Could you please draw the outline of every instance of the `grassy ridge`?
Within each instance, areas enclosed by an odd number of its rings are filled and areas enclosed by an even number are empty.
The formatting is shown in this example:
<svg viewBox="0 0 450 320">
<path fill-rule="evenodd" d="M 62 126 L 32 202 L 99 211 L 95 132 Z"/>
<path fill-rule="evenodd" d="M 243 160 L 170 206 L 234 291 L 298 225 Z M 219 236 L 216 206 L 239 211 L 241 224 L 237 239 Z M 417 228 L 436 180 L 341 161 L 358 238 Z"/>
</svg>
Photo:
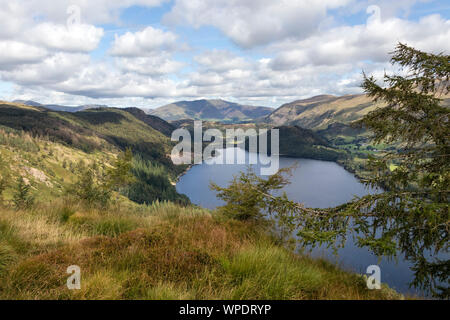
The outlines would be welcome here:
<svg viewBox="0 0 450 320">
<path fill-rule="evenodd" d="M 156 203 L 151 206 L 118 205 L 107 211 L 87 210 L 77 204 L 55 201 L 50 204 L 41 205 L 30 211 L 15 211 L 0 209 L 0 299 L 388 299 L 401 297 L 387 288 L 377 292 L 367 290 L 363 279 L 357 275 L 345 272 L 324 261 L 298 256 L 281 247 L 258 226 L 229 219 L 203 209 L 180 207 L 170 203 Z M 82 291 L 69 291 L 66 286 L 66 268 L 71 265 L 79 265 L 82 271 Z"/>
</svg>

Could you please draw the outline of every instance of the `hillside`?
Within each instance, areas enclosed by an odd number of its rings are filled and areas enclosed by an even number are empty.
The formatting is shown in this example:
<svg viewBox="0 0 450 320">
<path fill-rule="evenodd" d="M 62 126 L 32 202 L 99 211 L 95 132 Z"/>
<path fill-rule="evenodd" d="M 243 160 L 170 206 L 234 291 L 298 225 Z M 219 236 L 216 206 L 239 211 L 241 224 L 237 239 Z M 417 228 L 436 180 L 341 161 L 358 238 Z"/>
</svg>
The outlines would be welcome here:
<svg viewBox="0 0 450 320">
<path fill-rule="evenodd" d="M 135 156 L 133 172 L 137 179 L 130 189 L 128 196 L 140 203 L 150 203 L 156 200 L 168 200 L 190 202 L 183 196 L 178 194 L 171 183 L 179 174 L 185 170 L 185 166 L 174 166 L 168 155 L 173 145 L 169 138 L 126 111 L 112 108 L 102 109 L 92 109 L 75 113 L 57 112 L 38 107 L 32 107 L 20 104 L 0 103 L 0 128 L 2 135 L 1 144 L 9 147 L 2 152 L 4 157 L 9 154 L 7 163 L 14 163 L 17 170 L 21 168 L 21 175 L 31 181 L 35 180 L 32 174 L 37 172 L 38 176 L 46 177 L 35 182 L 43 187 L 47 196 L 54 196 L 63 190 L 67 181 L 71 181 L 76 169 L 88 166 L 108 166 L 120 151 L 131 148 Z M 59 186 L 54 188 L 49 186 Z"/>
<path fill-rule="evenodd" d="M 374 102 L 366 95 L 348 95 L 342 96 L 322 95 L 307 99 L 299 100 L 283 105 L 274 111 L 264 119 L 264 122 L 277 126 L 284 125 L 296 125 L 307 129 L 320 130 L 326 129 L 329 125 L 334 123 L 349 124 L 354 121 L 360 119 L 369 112 L 377 108 L 384 106 L 382 102 Z M 450 95 L 442 97 L 445 105 L 450 105 Z"/>
<path fill-rule="evenodd" d="M 335 161 L 342 164 L 345 168 L 361 178 L 367 178 L 367 157 L 381 155 L 388 150 L 398 146 L 373 145 L 370 138 L 370 132 L 352 127 L 351 123 L 358 120 L 371 111 L 384 106 L 381 102 L 373 102 L 367 95 L 349 95 L 340 97 L 328 95 L 322 95 L 307 99 L 299 100 L 283 105 L 264 119 L 264 123 L 274 126 L 292 127 L 296 126 L 313 130 L 329 143 L 325 159 Z M 300 157 L 316 158 L 315 151 L 309 146 L 297 142 L 303 139 L 286 134 L 280 135 L 280 152 L 286 155 Z M 442 97 L 444 106 L 450 106 L 450 94 Z"/>
<path fill-rule="evenodd" d="M 362 116 L 382 105 L 373 103 L 371 98 L 364 95 L 350 95 L 339 97 L 328 95 L 324 95 L 302 100 L 298 100 L 284 105 L 279 108 L 266 117 L 265 121 L 274 125 L 297 125 L 304 128 L 313 129 L 326 129 L 330 123 L 337 122 L 347 124 L 355 120 L 360 119 Z"/>
<path fill-rule="evenodd" d="M 273 110 L 272 108 L 264 107 L 247 106 L 221 100 L 199 100 L 195 101 L 181 101 L 166 105 L 153 110 L 148 110 L 149 114 L 156 116 L 168 121 L 187 119 L 232 122 L 238 122 L 254 120 L 269 115 Z"/>
<path fill-rule="evenodd" d="M 306 129 L 296 126 L 281 126 L 274 129 L 279 129 L 280 139 L 280 154 L 293 157 L 316 159 L 319 160 L 335 161 L 339 158 L 345 157 L 344 155 L 336 149 L 332 147 L 330 143 L 325 139 L 311 130 Z"/>
<path fill-rule="evenodd" d="M 279 154 L 284 156 L 300 158 L 306 158 L 319 160 L 334 161 L 345 158 L 346 156 L 345 152 L 333 147 L 329 141 L 320 135 L 311 130 L 302 128 L 297 126 L 280 126 L 273 129 L 279 129 Z M 271 142 L 271 131 L 268 131 L 267 140 Z M 268 152 L 272 152 L 269 144 L 268 146 Z M 248 151 L 248 138 L 246 144 L 246 148 Z"/>
<path fill-rule="evenodd" d="M 160 118 L 155 116 L 147 115 L 142 109 L 136 108 L 130 107 L 132 108 L 125 108 L 121 109 L 130 113 L 143 122 L 147 124 L 156 130 L 162 133 L 167 136 L 170 136 L 175 127 L 171 125 L 167 122 Z M 70 112 L 73 113 L 81 111 L 85 111 L 91 109 L 105 109 L 109 107 L 102 105 L 92 105 L 70 106 L 66 106 L 50 104 L 45 105 L 31 100 L 26 101 L 22 100 L 15 100 L 12 104 L 19 106 L 27 106 L 36 107 L 40 109 L 46 109 L 54 111 Z"/>
<path fill-rule="evenodd" d="M 122 109 L 110 108 L 103 108 L 91 109 L 74 113 L 50 111 L 42 107 L 32 107 L 18 104 L 0 103 L 0 125 L 29 132 L 33 135 L 47 136 L 51 139 L 88 151 L 100 148 L 100 138 L 117 147 L 132 146 L 141 151 L 149 157 L 163 157 L 170 147 L 171 143 L 167 137 L 149 125 L 136 118 L 133 114 Z"/>
<path fill-rule="evenodd" d="M 332 142 L 334 138 L 327 133 L 332 131 L 322 132 L 316 132 L 312 130 L 302 128 L 298 126 L 282 126 L 274 127 L 268 124 L 264 123 L 225 124 L 217 122 L 210 122 L 206 121 L 202 123 L 203 131 L 213 128 L 221 131 L 225 138 L 227 129 L 241 129 L 248 134 L 250 130 L 254 129 L 256 134 L 262 129 L 268 129 L 268 141 L 270 141 L 271 129 L 279 129 L 279 153 L 284 156 L 293 157 L 306 158 L 320 160 L 336 161 L 346 157 L 345 151 L 338 149 Z M 192 139 L 194 136 L 194 120 L 177 120 L 170 123 L 178 128 L 184 128 L 190 131 Z M 225 147 L 227 142 L 233 144 L 237 142 L 233 139 L 224 142 L 223 147 Z M 246 139 L 246 150 L 249 150 L 248 137 Z M 204 146 L 209 145 L 211 142 L 205 142 Z M 268 146 L 270 152 L 270 145 Z M 239 143 L 243 141 L 237 141 Z"/>
<path fill-rule="evenodd" d="M 138 108 L 126 108 L 122 110 L 124 110 L 130 113 L 136 117 L 138 119 L 152 127 L 154 129 L 160 132 L 169 137 L 170 137 L 172 133 L 176 128 L 175 126 L 160 118 L 159 117 L 146 114 L 144 111 Z"/>
</svg>

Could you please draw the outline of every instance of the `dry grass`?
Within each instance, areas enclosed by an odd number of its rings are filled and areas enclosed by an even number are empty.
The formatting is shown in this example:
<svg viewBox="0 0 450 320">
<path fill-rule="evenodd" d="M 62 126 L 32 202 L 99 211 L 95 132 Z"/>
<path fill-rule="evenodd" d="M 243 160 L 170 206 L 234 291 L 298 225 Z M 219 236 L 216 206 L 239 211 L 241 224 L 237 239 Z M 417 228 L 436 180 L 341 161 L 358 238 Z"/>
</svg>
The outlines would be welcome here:
<svg viewBox="0 0 450 320">
<path fill-rule="evenodd" d="M 60 244 L 64 244 L 76 242 L 86 237 L 87 235 L 80 232 L 74 232 L 68 228 L 62 225 L 50 218 L 33 212 L 27 212 L 10 210 L 1 211 L 0 221 L 3 221 L 9 224 L 15 230 L 17 237 L 36 246 L 36 248 L 47 247 L 55 247 Z"/>
</svg>

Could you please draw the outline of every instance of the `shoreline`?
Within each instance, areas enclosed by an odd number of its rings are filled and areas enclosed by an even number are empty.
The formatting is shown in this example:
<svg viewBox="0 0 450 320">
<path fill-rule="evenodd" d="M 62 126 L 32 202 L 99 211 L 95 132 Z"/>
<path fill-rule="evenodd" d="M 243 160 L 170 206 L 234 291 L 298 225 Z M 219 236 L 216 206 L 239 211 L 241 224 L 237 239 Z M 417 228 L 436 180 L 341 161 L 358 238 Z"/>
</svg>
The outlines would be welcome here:
<svg viewBox="0 0 450 320">
<path fill-rule="evenodd" d="M 330 160 L 326 160 L 314 158 L 300 157 L 290 156 L 292 155 L 286 154 L 279 154 L 280 157 L 284 157 L 294 159 L 307 159 L 314 160 L 331 162 L 335 163 L 340 166 L 345 170 L 353 175 L 360 183 L 365 184 L 365 178 L 360 175 L 347 164 L 346 161 L 338 161 L 342 159 L 340 159 L 334 160 L 336 161 Z M 173 186 L 176 186 L 182 177 L 186 174 L 195 166 L 201 165 L 199 164 L 189 164 L 185 170 L 176 176 L 175 180 L 171 182 Z M 382 188 L 381 185 L 380 188 Z"/>
<path fill-rule="evenodd" d="M 185 170 L 177 175 L 175 179 L 176 180 L 172 182 L 173 187 L 174 186 L 176 186 L 180 180 L 184 175 L 188 173 L 188 171 L 193 167 L 197 165 L 195 164 L 189 164 Z"/>
</svg>

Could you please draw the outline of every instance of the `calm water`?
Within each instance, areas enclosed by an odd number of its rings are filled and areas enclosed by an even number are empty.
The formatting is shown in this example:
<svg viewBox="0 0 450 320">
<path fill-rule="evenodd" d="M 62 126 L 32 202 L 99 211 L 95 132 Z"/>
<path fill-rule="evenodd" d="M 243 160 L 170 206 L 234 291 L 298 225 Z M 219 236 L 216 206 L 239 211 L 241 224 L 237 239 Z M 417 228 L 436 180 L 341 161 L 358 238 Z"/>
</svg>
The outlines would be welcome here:
<svg viewBox="0 0 450 320">
<path fill-rule="evenodd" d="M 325 208 L 336 206 L 352 200 L 354 196 L 363 196 L 376 190 L 369 190 L 350 173 L 334 162 L 305 159 L 280 158 L 280 168 L 289 167 L 296 163 L 298 166 L 293 173 L 290 184 L 284 189 L 290 199 L 303 203 L 308 207 Z M 346 244 L 345 248 L 339 250 L 337 256 L 325 248 L 314 249 L 311 255 L 317 257 L 323 257 L 337 263 L 343 268 L 364 274 L 368 265 L 379 265 L 381 269 L 381 281 L 400 292 L 405 293 L 418 293 L 424 295 L 408 287 L 413 276 L 409 263 L 399 256 L 396 261 L 380 260 L 366 249 L 356 247 L 350 238 Z M 194 204 L 207 208 L 213 209 L 223 204 L 221 200 L 217 199 L 214 192 L 209 189 L 209 183 L 214 182 L 221 186 L 226 186 L 233 176 L 246 169 L 247 165 L 209 165 L 204 164 L 195 166 L 185 175 L 180 180 L 177 185 L 177 191 L 188 196 Z M 242 150 L 237 150 L 237 158 L 248 158 L 248 153 Z M 259 165 L 254 165 L 255 171 L 259 172 Z M 223 152 L 234 152 L 231 148 Z"/>
</svg>

